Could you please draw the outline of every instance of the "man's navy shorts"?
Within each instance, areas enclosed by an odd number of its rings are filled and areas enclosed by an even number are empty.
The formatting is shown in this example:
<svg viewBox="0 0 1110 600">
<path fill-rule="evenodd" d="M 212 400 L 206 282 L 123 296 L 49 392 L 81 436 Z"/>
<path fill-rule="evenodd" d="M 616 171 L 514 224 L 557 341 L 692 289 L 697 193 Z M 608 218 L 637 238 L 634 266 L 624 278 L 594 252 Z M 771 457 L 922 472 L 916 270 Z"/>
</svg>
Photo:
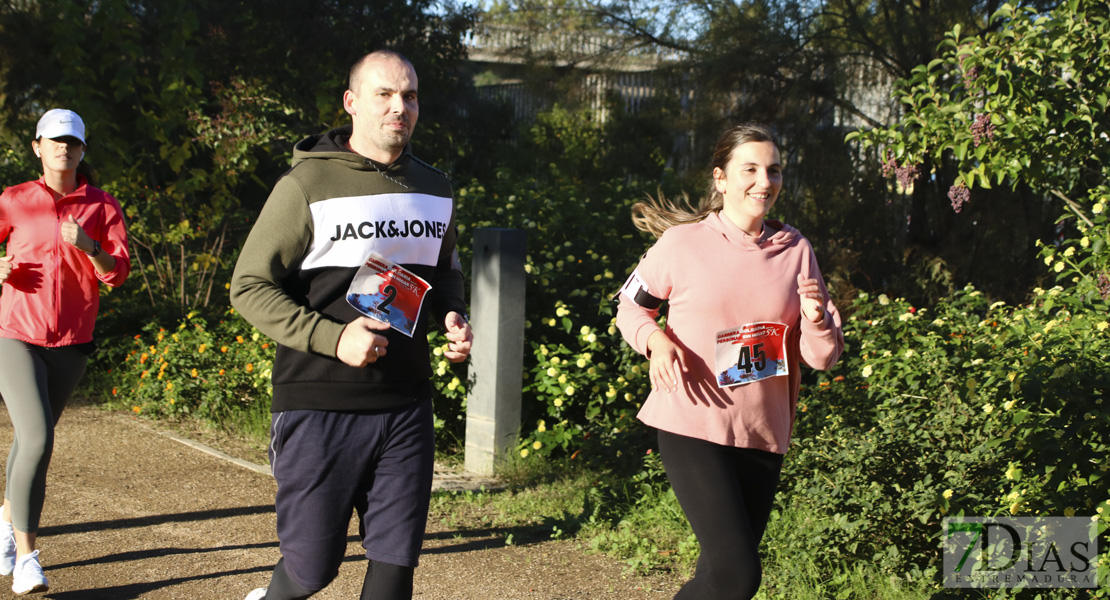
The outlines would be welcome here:
<svg viewBox="0 0 1110 600">
<path fill-rule="evenodd" d="M 370 412 L 342 412 L 295 410 L 274 413 L 271 429 L 270 461 L 278 487 L 276 499 L 277 531 L 285 567 L 295 582 L 310 590 L 322 589 L 335 578 L 346 550 L 348 526 L 353 509 L 358 513 L 366 556 L 373 560 L 408 567 L 416 567 L 425 530 L 433 472 L 435 442 L 431 399 L 424 399 L 407 406 Z"/>
</svg>

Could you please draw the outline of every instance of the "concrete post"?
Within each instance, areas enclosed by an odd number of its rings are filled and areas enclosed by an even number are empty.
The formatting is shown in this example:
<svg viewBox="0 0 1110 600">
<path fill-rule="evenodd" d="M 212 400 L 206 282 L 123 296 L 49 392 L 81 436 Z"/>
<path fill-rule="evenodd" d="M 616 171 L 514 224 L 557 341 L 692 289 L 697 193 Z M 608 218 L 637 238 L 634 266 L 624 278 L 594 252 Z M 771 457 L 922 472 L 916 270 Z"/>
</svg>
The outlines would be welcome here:
<svg viewBox="0 0 1110 600">
<path fill-rule="evenodd" d="M 524 339 L 525 270 L 526 236 L 524 230 L 493 228 L 475 230 L 471 279 L 471 322 L 475 337 L 469 365 L 469 374 L 472 384 L 468 398 L 464 464 L 466 471 L 491 476 L 515 445 L 520 428 Z"/>
</svg>

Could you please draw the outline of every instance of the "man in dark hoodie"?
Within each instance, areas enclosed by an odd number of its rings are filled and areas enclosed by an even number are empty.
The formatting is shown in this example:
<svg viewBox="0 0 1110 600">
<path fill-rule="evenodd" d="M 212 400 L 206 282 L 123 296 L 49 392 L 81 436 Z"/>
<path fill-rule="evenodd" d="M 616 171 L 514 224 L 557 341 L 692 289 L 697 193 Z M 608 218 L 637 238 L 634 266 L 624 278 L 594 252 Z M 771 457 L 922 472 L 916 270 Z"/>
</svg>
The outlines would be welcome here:
<svg viewBox="0 0 1110 600">
<path fill-rule="evenodd" d="M 453 192 L 445 175 L 413 156 L 409 141 L 418 116 L 417 77 L 411 62 L 393 51 L 371 52 L 352 67 L 343 105 L 353 124 L 302 140 L 295 146 L 292 167 L 277 183 L 245 243 L 233 275 L 230 300 L 246 319 L 278 343 L 274 366 L 270 458 L 278 489 L 275 503 L 281 554 L 268 588 L 255 589 L 246 599 L 285 600 L 307 598 L 328 585 L 336 576 L 344 555 L 351 512 L 357 511 L 368 564 L 361 598 L 379 600 L 410 599 L 427 517 L 434 458 L 431 371 L 427 338 L 430 317 L 443 324 L 449 343 L 443 354 L 454 363 L 466 360 L 473 342 L 463 295 L 463 278 L 457 255 Z M 356 273 L 372 254 L 377 264 L 396 264 L 404 277 L 417 276 L 431 285 L 422 304 L 409 295 L 405 305 L 416 328 L 407 332 L 361 314 L 347 302 L 348 289 Z"/>
</svg>

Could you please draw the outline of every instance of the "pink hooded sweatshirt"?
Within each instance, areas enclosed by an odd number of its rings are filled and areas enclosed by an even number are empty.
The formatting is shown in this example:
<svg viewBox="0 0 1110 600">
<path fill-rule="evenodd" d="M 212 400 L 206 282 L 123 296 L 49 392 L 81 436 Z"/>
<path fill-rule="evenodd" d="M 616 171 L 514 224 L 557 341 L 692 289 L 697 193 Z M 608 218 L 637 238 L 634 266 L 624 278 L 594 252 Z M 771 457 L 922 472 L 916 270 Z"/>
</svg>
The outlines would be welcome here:
<svg viewBox="0 0 1110 600">
<path fill-rule="evenodd" d="M 643 422 L 658 429 L 727 446 L 752 448 L 785 455 L 789 444 L 799 392 L 800 362 L 821 371 L 833 367 L 844 345 L 840 314 L 829 299 L 811 245 L 794 227 L 767 219 L 763 237 L 751 238 L 720 213 L 713 213 L 701 222 L 669 228 L 645 255 L 621 292 L 616 322 L 626 340 L 635 350 L 646 355 L 648 337 L 658 329 L 658 307 L 652 307 L 651 297 L 669 302 L 665 332 L 685 351 L 689 373 L 684 373 L 678 391 L 652 390 L 637 417 Z M 797 274 L 818 280 L 826 300 L 824 319 L 816 324 L 801 316 L 797 282 Z M 733 377 L 738 371 L 748 382 L 720 387 L 719 379 L 728 384 L 738 380 L 720 374 L 730 365 Z M 721 353 L 739 361 L 739 372 L 735 364 L 717 357 Z"/>
</svg>

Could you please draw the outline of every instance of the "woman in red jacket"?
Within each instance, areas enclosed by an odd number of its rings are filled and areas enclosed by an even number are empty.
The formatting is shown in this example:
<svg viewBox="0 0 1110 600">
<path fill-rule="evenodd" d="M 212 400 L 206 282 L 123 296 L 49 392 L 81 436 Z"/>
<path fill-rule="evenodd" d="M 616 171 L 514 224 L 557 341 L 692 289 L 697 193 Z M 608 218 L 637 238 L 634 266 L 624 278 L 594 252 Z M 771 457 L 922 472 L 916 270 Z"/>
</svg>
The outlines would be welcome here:
<svg viewBox="0 0 1110 600">
<path fill-rule="evenodd" d="M 0 242 L 6 241 L 6 256 L 0 259 L 0 390 L 13 424 L 14 439 L 7 463 L 3 508 L 0 512 L 0 575 L 13 574 L 12 590 L 17 594 L 44 591 L 49 587 L 35 551 L 36 534 L 44 502 L 46 475 L 53 447 L 53 431 L 63 409 L 83 375 L 93 346 L 93 329 L 99 303 L 99 281 L 113 287 L 122 283 L 131 270 L 122 209 L 114 197 L 92 186 L 79 170 L 86 150 L 84 123 L 75 112 L 53 108 L 40 118 L 31 148 L 42 161 L 43 177 L 5 189 L 0 198 Z"/>
</svg>

